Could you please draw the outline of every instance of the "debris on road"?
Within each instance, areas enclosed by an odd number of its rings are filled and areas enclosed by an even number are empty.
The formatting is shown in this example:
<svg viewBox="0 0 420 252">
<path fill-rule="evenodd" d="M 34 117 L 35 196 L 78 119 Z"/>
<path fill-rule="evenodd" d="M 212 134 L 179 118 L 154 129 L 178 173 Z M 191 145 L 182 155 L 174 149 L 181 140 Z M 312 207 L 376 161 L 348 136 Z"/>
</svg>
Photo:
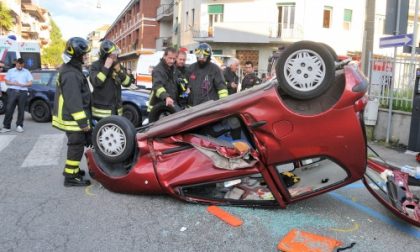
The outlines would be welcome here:
<svg viewBox="0 0 420 252">
<path fill-rule="evenodd" d="M 239 218 L 231 214 L 216 206 L 210 206 L 207 208 L 208 212 L 209 212 L 222 220 L 228 224 L 235 227 L 241 226 L 243 223 L 243 221 Z"/>
<path fill-rule="evenodd" d="M 289 252 L 311 252 L 315 251 L 324 252 L 330 251 L 333 252 L 335 248 L 336 248 L 342 245 L 342 242 L 328 237 L 315 234 L 303 231 L 297 229 L 293 229 L 288 233 L 286 234 L 282 240 L 278 243 L 277 247 L 280 251 Z"/>
</svg>

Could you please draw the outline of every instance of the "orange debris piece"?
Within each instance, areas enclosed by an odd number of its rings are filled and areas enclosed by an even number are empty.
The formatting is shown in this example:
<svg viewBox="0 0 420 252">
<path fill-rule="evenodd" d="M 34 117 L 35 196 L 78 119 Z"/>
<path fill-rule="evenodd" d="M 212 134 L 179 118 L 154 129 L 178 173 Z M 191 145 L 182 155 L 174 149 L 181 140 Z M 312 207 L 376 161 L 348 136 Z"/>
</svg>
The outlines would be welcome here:
<svg viewBox="0 0 420 252">
<path fill-rule="evenodd" d="M 314 234 L 296 229 L 292 229 L 278 244 L 277 248 L 281 251 L 288 252 L 333 252 L 335 248 L 341 246 L 342 242 L 331 238 Z"/>
<path fill-rule="evenodd" d="M 237 227 L 243 224 L 243 221 L 239 218 L 235 216 L 216 206 L 210 206 L 207 208 L 208 212 L 209 212 L 222 220 L 228 224 L 232 226 Z"/>
</svg>

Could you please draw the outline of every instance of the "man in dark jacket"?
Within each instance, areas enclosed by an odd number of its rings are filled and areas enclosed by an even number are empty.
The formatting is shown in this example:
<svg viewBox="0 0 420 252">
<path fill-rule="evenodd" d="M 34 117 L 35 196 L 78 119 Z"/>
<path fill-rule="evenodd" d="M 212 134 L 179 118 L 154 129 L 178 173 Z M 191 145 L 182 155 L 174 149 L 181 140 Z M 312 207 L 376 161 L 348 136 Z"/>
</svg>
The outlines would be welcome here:
<svg viewBox="0 0 420 252">
<path fill-rule="evenodd" d="M 242 81 L 242 86 L 241 90 L 246 90 L 244 89 L 252 88 L 253 86 L 261 83 L 261 81 L 256 75 L 254 71 L 253 63 L 251 61 L 247 61 L 245 64 L 245 75 Z"/>
<path fill-rule="evenodd" d="M 211 57 L 212 51 L 210 46 L 206 43 L 200 43 L 195 52 L 198 61 L 190 66 L 189 83 L 191 90 L 190 98 L 189 99 L 189 103 L 193 106 L 203 103 L 210 100 L 217 100 L 228 96 L 228 93 L 226 85 L 221 69 L 215 64 L 211 62 Z"/>
<path fill-rule="evenodd" d="M 237 92 L 238 82 L 239 84 L 239 79 L 236 73 L 238 69 L 239 65 L 239 60 L 236 58 L 230 58 L 228 62 L 227 61 L 227 66 L 223 72 L 227 87 L 228 93 L 230 95 Z"/>
<path fill-rule="evenodd" d="M 165 49 L 163 58 L 161 59 L 159 64 L 153 69 L 152 74 L 152 92 L 150 97 L 149 106 L 149 110 L 151 110 L 153 106 L 160 102 L 164 102 L 167 107 L 173 107 L 177 105 L 178 91 L 176 84 L 174 80 L 174 66 L 176 58 L 177 52 L 175 48 L 169 47 Z"/>
<path fill-rule="evenodd" d="M 84 172 L 79 167 L 80 162 L 84 153 L 84 146 L 88 144 L 90 136 L 91 126 L 91 92 L 87 80 L 82 71 L 82 65 L 87 58 L 87 54 L 90 50 L 89 43 L 84 38 L 74 37 L 68 40 L 62 57 L 64 64 L 60 67 L 56 87 L 55 100 L 53 108 L 52 126 L 66 132 L 67 139 L 67 157 L 63 173 L 64 177 L 64 186 L 85 186 L 90 185 L 90 181 L 83 179 Z"/>
<path fill-rule="evenodd" d="M 178 51 L 176 59 L 174 73 L 174 77 L 178 90 L 178 97 L 177 102 L 181 108 L 185 108 L 187 107 L 189 92 L 190 94 L 190 89 L 188 85 L 188 74 L 189 72 L 187 66 L 185 65 L 186 63 L 187 55 L 185 51 Z"/>
<path fill-rule="evenodd" d="M 105 40 L 101 42 L 99 54 L 99 60 L 92 63 L 89 76 L 93 89 L 92 111 L 93 117 L 96 120 L 113 115 L 122 115 L 123 113 L 121 94 L 121 86 L 127 87 L 131 85 L 131 80 L 129 76 L 120 64 L 118 60 L 119 48 L 111 41 Z"/>
</svg>

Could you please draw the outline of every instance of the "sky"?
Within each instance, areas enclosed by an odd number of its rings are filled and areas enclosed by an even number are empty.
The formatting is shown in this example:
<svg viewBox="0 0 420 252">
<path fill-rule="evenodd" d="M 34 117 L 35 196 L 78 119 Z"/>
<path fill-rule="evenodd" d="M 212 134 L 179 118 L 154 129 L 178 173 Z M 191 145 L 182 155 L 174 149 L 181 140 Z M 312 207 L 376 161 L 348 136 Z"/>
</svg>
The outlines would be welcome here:
<svg viewBox="0 0 420 252">
<path fill-rule="evenodd" d="M 111 25 L 130 1 L 131 0 L 63 0 L 59 1 L 55 0 L 38 0 L 37 3 L 43 8 L 47 9 L 50 13 L 53 19 L 59 27 L 62 33 L 64 39 L 76 36 L 86 38 L 89 33 L 105 24 Z M 100 8 L 96 8 L 99 1 L 100 3 Z"/>
</svg>

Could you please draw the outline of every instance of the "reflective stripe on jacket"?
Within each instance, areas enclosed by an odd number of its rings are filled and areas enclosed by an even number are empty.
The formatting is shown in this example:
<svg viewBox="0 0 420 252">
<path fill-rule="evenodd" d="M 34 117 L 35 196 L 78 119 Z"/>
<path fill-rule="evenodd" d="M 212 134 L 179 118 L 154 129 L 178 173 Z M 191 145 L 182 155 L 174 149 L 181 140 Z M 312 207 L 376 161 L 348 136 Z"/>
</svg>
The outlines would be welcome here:
<svg viewBox="0 0 420 252">
<path fill-rule="evenodd" d="M 99 60 L 92 63 L 90 70 L 89 80 L 93 87 L 92 112 L 93 116 L 97 118 L 103 118 L 108 116 L 117 114 L 122 116 L 119 112 L 122 108 L 121 90 L 121 86 L 127 87 L 131 85 L 131 81 L 130 77 L 123 68 L 117 73 L 111 69 L 105 68 L 103 60 Z"/>
<path fill-rule="evenodd" d="M 82 71 L 81 65 L 70 62 L 67 64 L 63 64 L 59 70 L 59 72 L 56 84 L 56 89 L 53 112 L 52 126 L 64 131 L 80 131 L 91 124 L 91 113 L 90 109 L 91 101 L 91 94 L 87 80 Z"/>
</svg>

